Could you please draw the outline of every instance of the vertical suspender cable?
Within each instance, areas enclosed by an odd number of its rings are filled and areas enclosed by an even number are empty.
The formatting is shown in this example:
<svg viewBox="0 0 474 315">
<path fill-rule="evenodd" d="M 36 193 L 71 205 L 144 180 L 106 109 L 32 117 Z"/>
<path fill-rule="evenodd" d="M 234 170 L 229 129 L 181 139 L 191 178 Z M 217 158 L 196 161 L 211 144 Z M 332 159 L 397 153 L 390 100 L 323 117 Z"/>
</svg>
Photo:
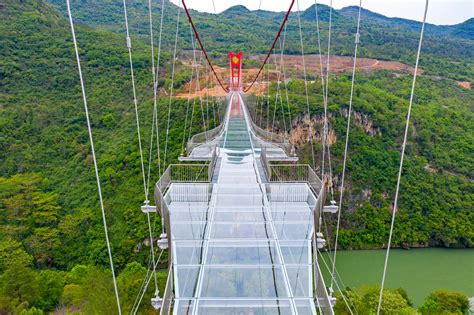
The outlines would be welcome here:
<svg viewBox="0 0 474 315">
<path fill-rule="evenodd" d="M 395 219 L 398 208 L 398 203 L 399 191 L 403 167 L 404 158 L 407 140 L 412 107 L 417 76 L 419 63 L 426 20 L 429 3 L 429 0 L 426 0 L 421 31 L 419 41 L 414 72 L 413 77 L 409 104 L 407 116 L 403 142 L 401 152 L 400 162 L 398 175 L 395 196 L 392 216 L 391 221 L 389 237 L 385 259 L 380 291 L 377 311 L 377 315 L 380 314 L 383 295 L 383 291 L 387 268 L 393 232 Z"/>
<path fill-rule="evenodd" d="M 141 166 L 142 172 L 145 200 L 147 197 L 147 189 L 145 171 L 144 165 L 142 145 L 141 140 L 139 119 L 138 106 L 137 96 L 135 82 L 133 63 L 132 54 L 132 47 L 129 29 L 127 8 L 126 1 L 127 0 L 123 0 L 123 5 L 125 22 L 126 32 L 126 40 L 128 51 L 130 68 L 131 78 L 133 97 L 133 101 L 135 109 L 137 129 L 138 142 L 139 146 Z"/>
<path fill-rule="evenodd" d="M 317 0 L 315 0 L 314 4 L 315 10 L 316 27 L 317 35 L 317 40 L 319 56 L 320 69 L 321 85 L 324 109 L 327 107 L 327 102 L 325 94 L 325 83 L 323 71 L 322 53 L 321 46 L 319 19 L 317 4 Z M 323 154 L 321 172 L 321 178 L 324 183 L 324 153 L 325 149 L 324 140 L 324 136 L 323 134 L 322 142 Z M 322 202 L 319 211 L 319 225 L 318 232 L 321 232 L 323 206 Z"/>
<path fill-rule="evenodd" d="M 159 129 L 158 116 L 157 105 L 158 89 L 159 73 L 161 57 L 162 35 L 164 14 L 165 0 L 162 0 L 161 5 L 161 9 L 160 26 L 158 44 L 158 54 L 156 64 L 156 72 L 154 76 L 155 80 L 154 81 L 154 91 L 153 89 L 154 98 L 153 103 L 154 113 L 156 117 L 156 122 L 155 120 L 156 127 L 157 145 L 158 167 L 158 174 L 161 175 L 161 167 L 160 152 Z"/>
<path fill-rule="evenodd" d="M 348 151 L 348 147 L 349 139 L 352 108 L 354 90 L 356 69 L 358 48 L 360 36 L 360 24 L 361 16 L 362 0 L 359 1 L 359 6 L 357 24 L 357 28 L 355 38 L 355 43 L 353 63 L 352 73 L 352 77 L 350 95 L 348 113 L 347 124 L 346 129 L 345 144 L 342 175 L 341 182 L 340 191 L 339 208 L 337 220 L 336 234 L 335 239 L 331 278 L 330 292 L 333 293 L 333 285 L 335 278 L 335 272 L 338 242 L 338 236 L 340 225 L 342 206 L 344 188 L 346 168 Z"/>
<path fill-rule="evenodd" d="M 151 0 L 148 1 L 149 17 L 150 39 L 151 52 L 152 70 L 153 86 L 154 100 L 152 117 L 151 136 L 149 153 L 148 170 L 147 174 L 146 191 L 146 199 L 145 203 L 148 203 L 148 197 L 150 185 L 149 184 L 150 180 L 153 148 L 155 123 L 155 119 L 158 119 L 157 112 L 157 91 L 154 86 L 157 86 L 157 78 L 159 71 L 159 64 L 157 65 L 156 74 L 155 71 L 155 61 L 154 44 L 153 27 L 152 4 Z M 147 221 L 148 225 L 152 260 L 154 281 L 155 287 L 155 295 L 159 294 L 155 265 L 155 256 L 154 247 L 153 232 L 151 226 L 150 214 L 151 213 L 147 212 Z M 160 29 L 160 39 L 161 37 L 161 27 Z M 158 134 L 158 130 L 157 128 L 157 136 Z M 160 163 L 159 159 L 157 163 Z M 160 56 L 160 51 L 158 53 Z"/>
<path fill-rule="evenodd" d="M 164 165 L 164 169 L 166 169 L 167 159 L 167 154 L 168 144 L 169 134 L 171 110 L 171 106 L 173 94 L 174 85 L 175 71 L 176 60 L 177 48 L 178 37 L 179 31 L 180 15 L 180 11 L 181 7 L 179 3 L 178 8 L 177 16 L 176 31 L 175 35 L 174 52 L 173 54 L 172 73 L 170 91 L 169 102 L 168 107 L 167 126 L 165 144 L 164 160 L 163 161 Z"/>
<path fill-rule="evenodd" d="M 194 97 L 193 100 L 192 109 L 190 119 L 190 124 L 188 137 L 188 141 L 191 139 L 193 122 L 195 105 L 196 105 L 196 97 Z M 196 85 L 195 90 L 196 94 L 200 91 L 199 74 L 199 70 L 196 65 Z M 202 60 L 202 52 L 200 52 L 199 58 L 200 64 Z"/>
<path fill-rule="evenodd" d="M 306 98 L 307 112 L 309 117 L 310 123 L 310 139 L 311 147 L 312 159 L 312 163 L 313 169 L 315 166 L 315 156 L 314 152 L 313 135 L 313 129 L 311 126 L 311 117 L 309 101 L 309 94 L 308 90 L 307 77 L 304 50 L 303 39 L 301 21 L 300 10 L 299 6 L 299 2 L 298 0 L 296 1 L 297 5 L 297 11 L 298 21 L 300 40 L 301 51 L 303 67 L 304 80 L 305 94 Z"/>
<path fill-rule="evenodd" d="M 191 74 L 189 90 L 189 95 L 187 101 L 186 116 L 183 134 L 182 141 L 182 155 L 184 152 L 184 146 L 187 130 L 187 126 L 189 111 L 189 107 L 191 102 L 192 84 L 194 76 L 194 72 L 196 65 L 196 48 L 192 29 L 190 25 L 191 35 L 191 44 L 193 51 L 193 57 L 191 67 Z"/>
<path fill-rule="evenodd" d="M 277 61 L 276 54 L 274 54 L 274 59 L 276 67 L 275 67 L 277 71 L 277 87 L 275 99 L 275 104 L 273 116 L 272 127 L 272 132 L 274 132 L 274 127 L 276 116 L 278 101 L 279 99 L 281 104 L 282 110 L 282 114 L 284 129 L 286 133 L 286 121 L 284 112 L 282 96 L 281 95 L 281 85 L 280 81 L 282 77 L 282 66 L 284 61 L 283 56 L 284 49 L 285 45 L 286 35 L 286 24 L 285 26 L 283 38 L 283 44 L 281 39 L 279 40 L 280 52 L 280 62 L 279 66 Z"/>
<path fill-rule="evenodd" d="M 323 182 L 325 177 L 325 170 L 326 150 L 326 146 L 329 146 L 327 139 L 328 129 L 327 113 L 328 103 L 328 91 L 329 83 L 330 61 L 331 34 L 332 26 L 332 0 L 330 2 L 329 20 L 328 35 L 327 57 L 326 64 L 326 84 L 324 92 L 323 90 L 324 96 L 324 112 L 323 133 L 323 137 L 322 142 L 323 146 L 322 155 L 322 168 L 321 166 Z M 322 216 L 322 210 L 320 214 Z M 331 168 L 331 165 L 328 166 Z M 329 180 L 332 182 L 332 179 Z M 329 153 L 329 148 L 328 151 Z"/>
<path fill-rule="evenodd" d="M 70 5 L 70 0 L 66 0 L 68 13 L 76 57 L 81 88 L 83 101 L 87 124 L 90 143 L 98 190 L 104 229 L 106 240 L 108 254 L 113 280 L 115 294 L 118 311 L 121 315 L 120 298 L 119 300 L 118 290 L 115 273 L 108 232 L 106 220 L 105 211 L 98 168 L 95 151 L 91 126 L 88 109 L 87 99 L 85 86 L 83 77 L 82 72 L 80 59 L 76 37 L 75 32 L 74 25 L 72 17 Z"/>
<path fill-rule="evenodd" d="M 284 56 L 284 45 L 282 45 L 282 42 L 284 43 L 286 39 L 287 27 L 286 23 L 285 25 L 284 33 L 283 37 L 283 41 L 281 41 L 280 40 L 281 58 L 281 69 L 283 76 L 283 81 L 285 89 L 285 93 L 287 105 L 288 115 L 288 130 L 291 131 L 292 120 L 291 116 L 291 112 L 289 99 L 288 88 L 286 78 L 285 68 L 283 56 Z M 284 117 L 284 111 L 283 100 L 282 102 L 282 113 Z"/>
</svg>

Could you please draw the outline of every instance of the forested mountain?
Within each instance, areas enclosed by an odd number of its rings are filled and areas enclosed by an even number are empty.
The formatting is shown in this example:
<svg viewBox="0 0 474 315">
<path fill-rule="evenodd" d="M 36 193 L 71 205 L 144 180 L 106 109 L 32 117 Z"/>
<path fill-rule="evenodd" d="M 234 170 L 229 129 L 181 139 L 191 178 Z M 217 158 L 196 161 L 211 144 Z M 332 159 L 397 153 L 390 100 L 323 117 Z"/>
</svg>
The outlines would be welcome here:
<svg viewBox="0 0 474 315">
<path fill-rule="evenodd" d="M 284 16 L 284 12 L 250 11 L 242 6 L 234 6 L 218 15 L 192 11 L 193 18 L 207 48 L 215 58 L 226 64 L 227 51 L 243 51 L 247 54 L 258 53 L 266 53 Z M 460 24 L 447 27 L 428 24 L 426 28 L 427 32 L 424 43 L 424 52 L 422 59 L 425 71 L 433 74 L 467 81 L 471 81 L 474 76 L 474 62 L 473 19 Z M 421 23 L 402 19 L 392 19 L 364 10 L 361 32 L 362 36 L 361 55 L 386 60 L 398 60 L 405 63 L 412 63 L 418 42 L 418 35 Z M 124 35 L 123 8 L 121 2 L 106 0 L 89 0 L 87 1 L 72 1 L 78 20 L 87 25 L 103 28 Z M 353 48 L 356 20 L 353 7 L 333 11 L 332 54 L 351 56 Z M 148 0 L 138 0 L 129 3 L 130 22 L 132 26 L 132 34 L 139 35 L 144 42 L 149 43 Z M 314 5 L 301 13 L 304 40 L 306 53 L 317 53 L 316 36 L 315 9 Z M 287 28 L 287 38 L 285 52 L 295 54 L 300 53 L 297 13 L 293 12 L 290 16 Z M 166 1 L 164 43 L 171 46 L 174 42 L 174 32 L 176 24 L 177 6 Z M 326 42 L 329 16 L 329 6 L 318 5 L 322 42 Z M 180 18 L 182 30 L 179 35 L 181 40 L 181 47 L 191 49 L 187 18 L 182 10 Z M 158 32 L 161 1 L 156 1 L 154 5 L 155 19 L 155 32 Z M 61 12 L 65 12 L 65 3 L 61 0 L 48 0 L 59 8 Z M 326 46 L 322 45 L 325 53 Z"/>
<path fill-rule="evenodd" d="M 102 224 L 69 24 L 64 15 L 64 1 L 24 0 L 2 0 L 0 9 L 0 313 L 20 313 L 33 307 L 46 311 L 57 309 L 105 314 L 115 311 Z M 474 190 L 472 166 L 474 162 L 474 92 L 457 85 L 452 79 L 473 81 L 473 59 L 472 20 L 445 30 L 429 25 L 421 65 L 425 72 L 418 81 L 399 212 L 397 219 L 394 245 L 402 247 L 432 246 L 455 247 L 472 247 L 474 243 Z M 139 208 L 144 200 L 127 51 L 125 41 L 122 5 L 121 1 L 72 1 L 85 78 L 105 200 L 114 260 L 116 264 L 124 312 L 129 312 L 146 271 L 148 253 L 146 220 Z M 343 248 L 381 248 L 386 242 L 399 152 L 411 81 L 411 74 L 386 71 L 357 74 L 354 104 L 356 113 L 350 142 L 349 185 L 340 240 Z M 227 50 L 243 50 L 246 56 L 266 52 L 284 13 L 249 11 L 242 7 L 234 7 L 218 15 L 193 12 L 195 21 L 213 58 L 224 63 Z M 364 11 L 361 56 L 402 61 L 412 66 L 418 37 L 417 22 L 389 20 Z M 131 2 L 130 18 L 144 150 L 150 147 L 152 80 L 148 29 L 147 0 Z M 183 123 L 188 100 L 168 97 L 177 7 L 167 2 L 165 10 L 164 46 L 161 61 L 159 119 L 164 125 L 169 104 L 171 108 L 169 162 L 174 162 L 182 151 Z M 345 117 L 350 89 L 350 76 L 345 73 L 331 76 L 330 89 L 331 129 L 338 139 L 333 145 L 335 179 L 340 175 Z M 334 13 L 333 54 L 351 55 L 355 28 L 353 9 L 347 8 Z M 293 128 L 284 130 L 280 112 L 277 116 L 278 131 L 292 133 L 305 126 L 304 83 L 295 77 L 288 85 Z M 316 52 L 313 7 L 302 13 L 306 52 Z M 287 35 L 287 53 L 300 54 L 296 15 L 292 14 Z M 321 89 L 317 84 L 310 84 L 311 115 L 316 125 L 322 111 Z M 189 25 L 181 11 L 179 54 L 191 47 Z M 191 74 L 190 68 L 178 60 L 174 89 L 183 90 Z M 309 162 L 309 143 L 302 141 L 296 145 L 302 162 Z M 328 7 L 319 6 L 323 29 L 327 27 Z M 151 181 L 157 181 L 158 167 L 154 158 Z M 159 26 L 159 3 L 155 1 L 155 28 Z M 196 105 L 194 116 L 197 122 L 203 114 Z M 149 303 L 143 303 L 140 312 L 150 312 Z M 191 133 L 202 131 L 204 127 L 196 123 Z M 163 128 L 160 133 L 161 145 L 166 141 Z M 160 286 L 166 276 L 160 272 Z M 276 83 L 269 89 L 274 95 Z M 330 232 L 333 221 L 328 219 Z M 152 295 L 151 287 L 145 299 Z M 212 119 L 210 127 L 218 122 Z"/>
</svg>

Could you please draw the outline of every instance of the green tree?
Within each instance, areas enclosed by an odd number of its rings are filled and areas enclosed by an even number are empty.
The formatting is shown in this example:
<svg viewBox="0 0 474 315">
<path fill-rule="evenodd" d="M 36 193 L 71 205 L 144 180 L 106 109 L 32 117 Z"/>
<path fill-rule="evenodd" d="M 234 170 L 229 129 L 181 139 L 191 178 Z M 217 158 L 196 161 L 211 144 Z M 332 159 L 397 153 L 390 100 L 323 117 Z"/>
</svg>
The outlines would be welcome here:
<svg viewBox="0 0 474 315">
<path fill-rule="evenodd" d="M 34 304 L 38 297 L 38 285 L 35 274 L 31 268 L 25 266 L 13 264 L 0 276 L 0 308 L 8 312 L 17 313 L 27 309 Z"/>
<path fill-rule="evenodd" d="M 64 285 L 65 283 L 65 272 L 52 270 L 42 270 L 38 272 L 36 277 L 38 285 L 38 298 L 35 304 L 38 308 L 48 311 L 53 311 L 58 304 L 61 299 Z"/>
<path fill-rule="evenodd" d="M 467 296 L 463 294 L 459 293 L 454 293 L 443 290 L 438 290 L 431 293 L 420 307 L 419 310 L 423 315 L 448 314 L 467 314 L 469 307 L 469 302 Z"/>
</svg>

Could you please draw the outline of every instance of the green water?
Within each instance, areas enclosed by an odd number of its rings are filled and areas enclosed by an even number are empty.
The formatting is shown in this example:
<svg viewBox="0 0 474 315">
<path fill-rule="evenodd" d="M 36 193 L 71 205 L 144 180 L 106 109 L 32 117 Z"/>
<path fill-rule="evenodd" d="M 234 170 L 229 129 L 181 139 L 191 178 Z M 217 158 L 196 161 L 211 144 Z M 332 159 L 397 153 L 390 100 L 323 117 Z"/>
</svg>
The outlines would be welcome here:
<svg viewBox="0 0 474 315">
<path fill-rule="evenodd" d="M 391 250 L 385 288 L 404 288 L 415 305 L 419 306 L 431 291 L 442 288 L 451 291 L 461 292 L 470 297 L 474 297 L 474 249 L 432 249 Z M 383 269 L 385 250 L 362 250 L 358 251 L 340 251 L 337 255 L 337 269 L 345 286 L 355 288 L 367 285 L 380 284 Z M 326 282 L 329 287 L 330 278 L 326 269 L 321 263 Z"/>
</svg>

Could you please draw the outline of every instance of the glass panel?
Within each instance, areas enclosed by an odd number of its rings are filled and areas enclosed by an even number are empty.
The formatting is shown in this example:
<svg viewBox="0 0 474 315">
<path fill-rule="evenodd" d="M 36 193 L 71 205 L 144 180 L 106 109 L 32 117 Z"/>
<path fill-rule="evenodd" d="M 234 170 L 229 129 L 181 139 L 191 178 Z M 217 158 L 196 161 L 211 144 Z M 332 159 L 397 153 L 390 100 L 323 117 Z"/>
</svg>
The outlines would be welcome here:
<svg viewBox="0 0 474 315">
<path fill-rule="evenodd" d="M 284 210 L 273 211 L 273 208 L 272 211 L 272 216 L 274 221 L 286 221 L 284 222 L 293 221 L 308 222 L 312 220 L 312 212 L 307 210 L 296 210 L 292 209 Z"/>
<path fill-rule="evenodd" d="M 191 210 L 187 211 L 174 211 L 170 213 L 171 218 L 172 222 L 187 221 L 205 221 L 208 215 L 207 211 L 194 211 Z"/>
<path fill-rule="evenodd" d="M 202 241 L 198 242 L 186 241 L 173 241 L 174 251 L 174 256 L 175 260 L 178 265 L 196 265 L 201 263 L 202 249 Z"/>
<path fill-rule="evenodd" d="M 293 240 L 310 239 L 312 235 L 312 220 L 307 223 L 291 223 L 287 222 L 283 223 L 275 223 L 275 228 L 278 238 L 282 240 Z"/>
<path fill-rule="evenodd" d="M 294 210 L 298 210 L 302 211 L 306 210 L 310 211 L 314 210 L 305 202 L 271 202 L 271 207 L 272 211 L 277 210 L 283 211 Z"/>
<path fill-rule="evenodd" d="M 295 302 L 297 310 L 298 315 L 312 315 L 317 314 L 313 299 L 296 299 Z"/>
<path fill-rule="evenodd" d="M 208 209 L 208 203 L 206 202 L 171 202 L 169 206 L 169 209 L 171 214 L 177 211 L 207 211 Z"/>
<path fill-rule="evenodd" d="M 234 238 L 255 239 L 263 239 L 274 238 L 271 230 L 269 224 L 265 223 L 250 223 L 246 222 L 244 223 L 214 223 L 212 229 L 211 234 L 211 238 L 215 238 L 230 239 Z"/>
<path fill-rule="evenodd" d="M 196 302 L 195 300 L 185 299 L 175 299 L 175 302 L 173 308 L 173 314 L 176 315 L 188 315 L 192 314 Z"/>
<path fill-rule="evenodd" d="M 197 287 L 197 283 L 200 267 L 175 267 L 175 274 L 177 277 L 178 291 L 176 295 L 177 298 L 184 297 L 193 297 L 196 293 Z M 176 292 L 176 287 L 175 290 Z"/>
<path fill-rule="evenodd" d="M 175 240 L 195 240 L 202 239 L 207 223 L 203 221 L 198 223 L 172 223 L 171 229 L 173 238 Z"/>
<path fill-rule="evenodd" d="M 238 298 L 251 298 L 266 297 L 270 298 L 285 297 L 289 297 L 285 286 L 282 269 L 281 267 L 234 267 L 230 268 L 222 267 L 211 267 L 209 266 L 205 268 L 201 297 L 214 297 L 227 298 L 231 297 Z"/>
<path fill-rule="evenodd" d="M 285 264 L 307 264 L 311 263 L 309 249 L 311 245 L 310 241 L 288 242 L 280 242 L 281 251 Z"/>
<path fill-rule="evenodd" d="M 279 299 L 277 300 L 257 300 L 259 301 L 251 300 L 227 301 L 203 300 L 199 302 L 199 315 L 245 315 L 249 314 L 256 315 L 288 315 L 292 314 L 290 300 Z"/>
<path fill-rule="evenodd" d="M 208 264 L 216 265 L 217 264 L 228 265 L 232 264 L 237 265 L 237 264 L 244 265 L 269 265 L 282 263 L 278 258 L 276 248 L 274 242 L 264 241 L 266 242 L 234 243 L 218 243 L 214 242 L 209 245 L 207 260 Z"/>
<path fill-rule="evenodd" d="M 245 206 L 262 205 L 263 203 L 263 199 L 262 194 L 220 194 L 219 192 L 217 199 L 217 206 L 233 206 L 237 205 L 241 207 Z M 235 177 L 231 177 L 235 180 L 235 179 L 240 180 Z M 245 177 L 246 180 L 250 177 Z"/>
<path fill-rule="evenodd" d="M 214 221 L 229 222 L 251 222 L 264 221 L 265 218 L 262 207 L 259 211 L 222 211 L 220 210 L 215 212 Z"/>
<path fill-rule="evenodd" d="M 302 265 L 298 266 L 287 266 L 286 268 L 291 288 L 294 296 L 297 297 L 310 297 L 312 294 L 311 289 L 312 291 L 311 282 L 311 265 Z"/>
</svg>

